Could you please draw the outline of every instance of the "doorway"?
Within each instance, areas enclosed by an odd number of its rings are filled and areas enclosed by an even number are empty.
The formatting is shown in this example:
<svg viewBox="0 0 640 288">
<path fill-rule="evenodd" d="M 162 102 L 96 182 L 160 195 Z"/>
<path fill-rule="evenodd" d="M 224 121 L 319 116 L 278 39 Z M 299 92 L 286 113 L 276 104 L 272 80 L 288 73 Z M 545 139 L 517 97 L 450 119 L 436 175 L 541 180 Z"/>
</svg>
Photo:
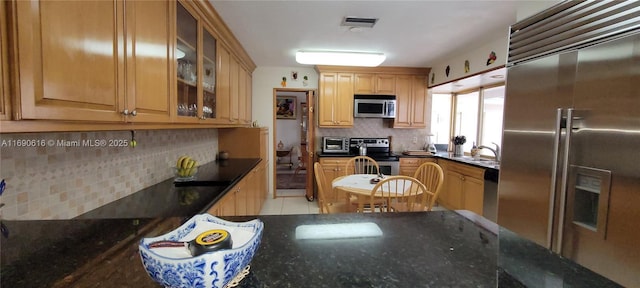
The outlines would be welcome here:
<svg viewBox="0 0 640 288">
<path fill-rule="evenodd" d="M 311 202 L 314 198 L 313 174 L 314 136 L 314 118 L 315 94 L 314 90 L 286 88 L 274 88 L 273 97 L 275 112 L 273 118 L 274 135 L 273 142 L 274 152 L 273 150 L 274 192 L 273 197 L 305 197 Z"/>
</svg>

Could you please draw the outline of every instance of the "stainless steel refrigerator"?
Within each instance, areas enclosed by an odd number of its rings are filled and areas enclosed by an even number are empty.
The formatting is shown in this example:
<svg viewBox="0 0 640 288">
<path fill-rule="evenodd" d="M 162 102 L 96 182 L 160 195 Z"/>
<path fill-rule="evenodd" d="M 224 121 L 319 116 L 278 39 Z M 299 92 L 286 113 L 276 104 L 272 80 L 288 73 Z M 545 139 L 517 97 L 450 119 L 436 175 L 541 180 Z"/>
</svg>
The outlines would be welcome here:
<svg viewBox="0 0 640 288">
<path fill-rule="evenodd" d="M 601 2 L 608 5 L 583 14 L 605 13 L 614 9 L 632 13 L 620 16 L 618 21 L 608 20 L 615 27 L 602 25 L 591 30 L 575 31 L 564 37 L 564 47 L 558 29 L 539 37 L 551 28 L 541 29 L 550 22 L 568 18 L 567 11 L 588 2 L 580 2 L 549 10 L 512 28 L 507 73 L 503 138 L 503 151 L 498 190 L 498 224 L 622 285 L 629 287 L 640 287 L 640 17 L 638 3 L 624 1 Z M 517 50 L 525 46 L 524 41 L 533 41 L 544 48 L 528 47 L 528 53 Z M 584 25 L 597 25 L 597 19 L 584 20 Z M 590 36 L 585 33 L 610 28 Z M 521 35 L 527 29 L 531 35 Z M 569 37 L 584 37 L 580 41 Z M 564 27 L 569 24 L 555 24 Z"/>
</svg>

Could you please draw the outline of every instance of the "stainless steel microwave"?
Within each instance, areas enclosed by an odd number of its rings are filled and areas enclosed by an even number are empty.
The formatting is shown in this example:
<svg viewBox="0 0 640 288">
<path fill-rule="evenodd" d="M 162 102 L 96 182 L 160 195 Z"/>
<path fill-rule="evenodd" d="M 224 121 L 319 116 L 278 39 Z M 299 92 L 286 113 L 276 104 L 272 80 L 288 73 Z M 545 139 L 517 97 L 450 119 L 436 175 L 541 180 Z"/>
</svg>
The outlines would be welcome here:
<svg viewBox="0 0 640 288">
<path fill-rule="evenodd" d="M 395 118 L 396 112 L 396 99 L 395 95 L 363 95 L 356 94 L 354 97 L 354 117 L 375 118 Z"/>
<path fill-rule="evenodd" d="M 343 137 L 323 137 L 322 140 L 322 152 L 325 153 L 349 153 L 349 138 Z"/>
</svg>

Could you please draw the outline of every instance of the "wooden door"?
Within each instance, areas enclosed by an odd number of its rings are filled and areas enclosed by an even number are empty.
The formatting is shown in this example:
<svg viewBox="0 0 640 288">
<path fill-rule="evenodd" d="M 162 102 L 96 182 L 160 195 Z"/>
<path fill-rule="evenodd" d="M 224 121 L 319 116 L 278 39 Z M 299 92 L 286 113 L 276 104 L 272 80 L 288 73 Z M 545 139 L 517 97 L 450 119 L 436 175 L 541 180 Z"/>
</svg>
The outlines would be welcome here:
<svg viewBox="0 0 640 288">
<path fill-rule="evenodd" d="M 441 192 L 443 199 L 442 199 L 446 207 L 450 209 L 462 209 L 463 205 L 463 193 L 462 195 L 463 187 L 463 178 L 462 174 L 452 171 L 447 171 L 445 178 L 447 179 L 445 189 Z"/>
<path fill-rule="evenodd" d="M 381 94 L 394 95 L 395 93 L 395 83 L 396 75 L 388 74 L 379 74 L 377 75 L 376 76 L 376 88 L 375 90 L 376 94 Z"/>
<path fill-rule="evenodd" d="M 333 126 L 336 124 L 334 120 L 334 103 L 337 93 L 338 73 L 321 73 L 319 82 L 320 84 L 320 94 L 317 101 L 318 105 L 318 125 L 321 127 L 328 127 Z"/>
<path fill-rule="evenodd" d="M 6 12 L 4 2 L 0 6 L 0 13 L 3 17 L 3 21 L 0 21 L 0 73 L 1 77 L 0 82 L 0 120 L 10 120 L 11 118 L 10 83 L 10 76 L 8 63 L 9 57 L 7 37 L 8 37 L 7 24 L 4 17 Z"/>
<path fill-rule="evenodd" d="M 171 106 L 170 83 L 175 67 L 169 59 L 173 59 L 170 23 L 173 18 L 175 5 L 169 1 L 127 1 L 126 6 L 126 64 L 127 86 L 126 97 L 128 114 L 127 121 L 138 122 L 170 122 L 172 110 Z"/>
<path fill-rule="evenodd" d="M 483 210 L 484 181 L 473 177 L 465 176 L 463 178 L 463 186 L 464 200 L 463 209 L 471 211 L 477 214 L 482 216 Z"/>
<path fill-rule="evenodd" d="M 357 94 L 374 94 L 375 92 L 375 74 L 369 73 L 360 73 L 354 75 L 355 80 L 354 81 L 354 93 Z"/>
<path fill-rule="evenodd" d="M 229 73 L 230 76 L 229 81 L 230 97 L 229 95 L 230 103 L 229 109 L 230 113 L 230 119 L 232 124 L 239 124 L 239 100 L 240 96 L 239 91 L 239 73 L 240 67 L 237 59 L 231 54 L 230 60 Z"/>
<path fill-rule="evenodd" d="M 246 124 L 248 123 L 245 106 L 247 102 L 246 93 L 246 72 L 243 67 L 239 66 L 238 71 L 238 84 L 237 82 L 238 88 L 238 104 L 237 108 L 238 112 L 238 124 Z"/>
<path fill-rule="evenodd" d="M 412 75 L 398 75 L 395 82 L 396 84 L 396 116 L 394 120 L 394 128 L 401 127 L 410 127 L 411 125 L 412 114 L 411 93 Z"/>
<path fill-rule="evenodd" d="M 217 101 L 216 106 L 217 111 L 216 112 L 217 116 L 216 119 L 222 124 L 229 124 L 231 115 L 230 108 L 230 59 L 231 55 L 226 48 L 218 40 L 217 51 L 217 63 L 216 90 Z"/>
<path fill-rule="evenodd" d="M 314 91 L 308 91 L 306 98 L 307 103 L 311 103 L 311 105 L 307 105 L 306 111 L 303 110 L 306 116 L 305 142 L 305 151 L 303 151 L 303 155 L 305 163 L 307 175 L 306 176 L 306 192 L 305 194 L 308 201 L 314 200 L 314 173 L 313 166 L 314 161 L 315 133 L 313 122 L 314 124 L 314 117 L 315 105 L 312 103 L 315 103 Z"/>
<path fill-rule="evenodd" d="M 124 4 L 120 1 L 16 1 L 17 40 L 20 99 L 21 103 L 20 118 L 31 119 L 87 120 L 100 121 L 124 121 L 122 113 L 125 107 L 124 88 Z"/>
<path fill-rule="evenodd" d="M 246 92 L 246 99 L 245 112 L 247 123 L 248 124 L 249 124 L 253 121 L 252 114 L 252 98 L 253 100 L 252 93 L 252 74 L 249 70 L 245 70 L 246 76 L 245 80 Z"/>
<path fill-rule="evenodd" d="M 202 52 L 200 30 L 201 25 L 199 16 L 187 2 L 180 1 L 176 1 L 176 25 L 175 29 L 176 37 L 176 89 L 175 108 L 176 112 L 174 120 L 178 122 L 196 123 L 199 121 L 197 116 L 201 99 L 201 86 L 199 83 L 202 67 Z"/>
<path fill-rule="evenodd" d="M 217 40 L 214 36 L 213 29 L 208 26 L 210 25 L 203 24 L 202 29 L 202 72 L 200 73 L 202 76 L 202 97 L 201 104 L 200 119 L 206 122 L 214 122 L 218 116 L 217 113 L 217 106 L 219 106 L 218 95 L 216 92 L 216 81 L 218 73 L 216 74 Z"/>
<path fill-rule="evenodd" d="M 416 128 L 422 128 L 426 127 L 427 109 L 427 89 L 426 85 L 425 76 L 421 75 L 416 75 L 411 78 L 411 122 L 411 127 Z"/>
<path fill-rule="evenodd" d="M 354 86 L 353 81 L 354 75 L 350 73 L 338 73 L 337 91 L 336 98 L 334 98 L 334 110 L 335 112 L 334 116 L 338 126 L 345 126 L 349 127 L 354 125 L 353 124 Z"/>
</svg>

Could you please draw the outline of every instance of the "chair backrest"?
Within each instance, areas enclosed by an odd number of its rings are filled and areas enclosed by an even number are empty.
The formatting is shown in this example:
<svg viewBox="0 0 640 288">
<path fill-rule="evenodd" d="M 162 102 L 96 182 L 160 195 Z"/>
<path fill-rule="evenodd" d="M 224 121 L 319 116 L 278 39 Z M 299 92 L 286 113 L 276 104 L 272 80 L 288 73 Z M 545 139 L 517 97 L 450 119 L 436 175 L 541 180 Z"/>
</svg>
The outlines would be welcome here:
<svg viewBox="0 0 640 288">
<path fill-rule="evenodd" d="M 379 174 L 380 169 L 378 164 L 375 160 L 370 157 L 366 156 L 357 156 L 348 160 L 346 164 L 345 171 L 345 175 L 360 174 Z"/>
<path fill-rule="evenodd" d="M 382 206 L 378 205 L 381 212 L 391 212 L 391 206 L 395 204 L 401 203 L 406 207 L 406 211 L 423 211 L 427 202 L 421 201 L 423 194 L 429 193 L 426 188 L 421 182 L 414 178 L 409 176 L 387 176 L 382 180 L 372 189 L 372 193 L 370 198 L 370 202 L 371 207 L 374 207 L 375 201 L 383 198 L 387 204 Z"/>
<path fill-rule="evenodd" d="M 424 197 L 426 202 L 426 207 L 428 211 L 431 211 L 433 206 L 439 195 L 442 189 L 444 178 L 444 174 L 442 168 L 437 164 L 433 162 L 426 162 L 419 166 L 414 174 L 414 178 L 418 179 L 426 188 L 430 193 L 424 194 L 430 197 Z"/>
<path fill-rule="evenodd" d="M 314 173 L 318 188 L 318 200 L 320 208 L 320 213 L 323 214 L 329 213 L 328 209 L 325 206 L 325 196 L 328 192 L 331 187 L 328 187 L 325 174 L 322 165 L 318 162 L 314 162 Z"/>
</svg>

